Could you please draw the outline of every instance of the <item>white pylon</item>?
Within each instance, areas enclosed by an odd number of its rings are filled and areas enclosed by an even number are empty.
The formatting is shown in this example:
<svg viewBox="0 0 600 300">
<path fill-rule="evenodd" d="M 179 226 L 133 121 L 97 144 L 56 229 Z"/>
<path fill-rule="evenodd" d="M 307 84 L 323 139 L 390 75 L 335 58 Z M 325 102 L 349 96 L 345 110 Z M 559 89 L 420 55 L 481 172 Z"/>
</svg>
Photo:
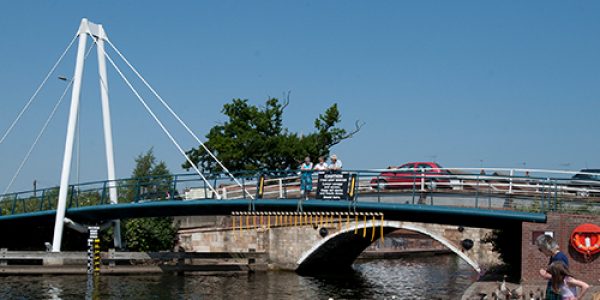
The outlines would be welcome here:
<svg viewBox="0 0 600 300">
<path fill-rule="evenodd" d="M 109 193 L 111 204 L 117 203 L 117 192 L 115 184 L 115 176 L 114 157 L 108 93 L 108 86 L 104 50 L 104 42 L 106 35 L 101 25 L 96 24 L 89 22 L 86 18 L 82 18 L 77 35 L 79 39 L 75 70 L 73 78 L 73 85 L 64 155 L 62 168 L 59 194 L 52 247 L 52 252 L 60 252 L 65 218 L 66 204 L 69 187 L 69 181 L 75 132 L 79 110 L 79 105 L 81 90 L 81 85 L 83 74 L 86 43 L 88 34 L 96 39 L 97 45 L 101 96 L 102 100 L 103 120 L 108 171 L 109 189 Z M 119 222 L 115 221 L 115 247 L 121 247 L 120 231 Z"/>
<path fill-rule="evenodd" d="M 102 103 L 103 121 L 107 167 L 107 171 L 109 194 L 110 204 L 118 204 L 118 197 L 116 183 L 113 142 L 108 91 L 108 79 L 106 71 L 106 59 L 105 55 L 104 42 L 107 37 L 102 25 L 98 25 L 97 48 L 99 79 Z M 122 247 L 121 242 L 120 221 L 115 219 L 114 224 L 114 247 L 118 249 Z"/>
</svg>

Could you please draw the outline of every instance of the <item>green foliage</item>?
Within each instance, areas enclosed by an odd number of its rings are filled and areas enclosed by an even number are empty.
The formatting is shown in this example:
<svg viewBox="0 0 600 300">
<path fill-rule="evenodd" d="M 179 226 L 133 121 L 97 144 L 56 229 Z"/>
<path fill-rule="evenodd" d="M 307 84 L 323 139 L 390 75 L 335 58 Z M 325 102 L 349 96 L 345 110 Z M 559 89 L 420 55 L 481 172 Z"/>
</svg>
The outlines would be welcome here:
<svg viewBox="0 0 600 300">
<path fill-rule="evenodd" d="M 153 218 L 133 219 L 125 221 L 125 233 L 127 248 L 132 251 L 152 251 L 167 250 L 172 249 L 176 232 L 176 229 L 173 225 L 173 218 L 169 217 L 157 217 Z"/>
<path fill-rule="evenodd" d="M 4 196 L 0 201 L 0 208 L 2 215 L 9 215 L 13 213 L 17 214 L 45 210 L 51 210 L 56 209 L 56 203 L 57 203 L 59 188 L 51 188 L 37 193 L 35 197 L 33 195 L 27 196 L 27 194 Z"/>
<path fill-rule="evenodd" d="M 96 205 L 100 205 L 102 201 L 102 197 L 99 191 L 97 190 L 93 190 L 89 191 L 81 191 L 77 193 L 76 194 L 72 201 L 73 203 L 70 205 L 73 207 L 79 206 L 79 207 Z"/>
<path fill-rule="evenodd" d="M 143 218 L 122 220 L 121 224 L 122 228 L 122 237 L 127 248 L 132 251 L 154 251 L 167 250 L 172 249 L 176 232 L 172 217 L 156 217 L 154 218 Z M 161 161 L 157 163 L 152 148 L 145 153 L 140 155 L 135 159 L 136 165 L 132 173 L 132 179 L 124 189 L 129 201 L 133 200 L 137 196 L 150 193 L 154 195 L 161 194 L 166 194 L 172 182 L 172 176 L 165 163 Z M 109 230 L 108 235 L 113 235 Z M 109 239 L 104 238 L 105 242 Z"/>
<path fill-rule="evenodd" d="M 166 195 L 170 188 L 173 178 L 165 163 L 161 161 L 157 163 L 153 153 L 153 149 L 149 149 L 145 154 L 141 154 L 135 159 L 136 165 L 132 173 L 131 179 L 127 183 L 125 188 L 126 199 L 130 202 L 144 198 L 152 198 L 148 195 L 156 196 L 157 195 Z"/>
<path fill-rule="evenodd" d="M 569 200 L 561 197 L 556 198 L 558 199 L 541 199 L 541 201 L 537 199 L 533 200 L 530 205 L 517 206 L 517 209 L 528 212 L 541 213 L 551 211 L 555 211 L 563 213 L 574 214 L 597 214 L 598 207 L 594 205 L 594 203 L 590 201 L 585 202 L 582 204 L 569 203 Z M 544 202 L 542 206 L 542 201 Z"/>
<path fill-rule="evenodd" d="M 248 104 L 248 99 L 235 99 L 230 103 L 225 104 L 221 112 L 229 118 L 224 123 L 214 126 L 206 136 L 207 140 L 205 144 L 226 167 L 232 170 L 258 170 L 267 169 L 272 170 L 297 167 L 306 155 L 316 160 L 317 156 L 325 156 L 329 154 L 331 147 L 352 136 L 359 131 L 361 126 L 357 123 L 356 131 L 348 132 L 342 128 L 335 127 L 342 120 L 336 103 L 330 107 L 314 121 L 315 132 L 303 135 L 289 132 L 287 128 L 283 127 L 283 112 L 289 102 L 281 103 L 276 97 L 266 100 L 264 108 Z M 222 169 L 202 147 L 190 149 L 187 153 L 191 160 L 202 170 L 208 172 L 218 171 Z M 193 167 L 186 161 L 181 167 L 188 169 Z"/>
</svg>

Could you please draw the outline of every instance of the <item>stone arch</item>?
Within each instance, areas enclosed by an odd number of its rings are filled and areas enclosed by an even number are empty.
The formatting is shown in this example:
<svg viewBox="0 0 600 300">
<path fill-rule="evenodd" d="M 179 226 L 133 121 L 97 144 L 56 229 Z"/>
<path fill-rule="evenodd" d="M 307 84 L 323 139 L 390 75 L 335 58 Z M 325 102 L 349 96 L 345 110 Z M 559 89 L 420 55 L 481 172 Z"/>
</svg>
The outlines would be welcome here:
<svg viewBox="0 0 600 300">
<path fill-rule="evenodd" d="M 379 237 L 379 231 L 382 226 L 385 234 L 389 233 L 398 229 L 404 229 L 419 233 L 428 236 L 442 244 L 457 255 L 478 272 L 482 271 L 479 264 L 446 238 L 413 223 L 409 223 L 398 221 L 383 221 L 377 220 L 357 223 L 353 223 L 350 227 L 343 226 L 342 230 L 330 234 L 312 246 L 309 250 L 304 252 L 296 264 L 296 271 L 300 273 L 309 273 L 313 270 L 327 271 L 328 268 L 332 271 L 342 268 L 349 268 L 357 257 L 370 245 L 374 242 L 371 238 L 375 229 L 376 241 Z M 367 231 L 366 238 L 362 235 L 366 226 Z M 358 230 L 359 234 L 354 234 L 355 230 Z"/>
</svg>

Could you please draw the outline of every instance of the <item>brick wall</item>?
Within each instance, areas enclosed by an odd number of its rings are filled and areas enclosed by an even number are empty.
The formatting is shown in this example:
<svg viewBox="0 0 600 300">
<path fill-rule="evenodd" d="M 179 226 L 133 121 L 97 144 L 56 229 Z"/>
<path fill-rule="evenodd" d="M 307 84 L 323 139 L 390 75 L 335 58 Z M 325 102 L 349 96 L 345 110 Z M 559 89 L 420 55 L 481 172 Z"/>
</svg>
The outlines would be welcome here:
<svg viewBox="0 0 600 300">
<path fill-rule="evenodd" d="M 523 223 L 522 230 L 522 247 L 521 278 L 524 282 L 531 283 L 544 282 L 545 280 L 539 276 L 539 268 L 546 268 L 549 260 L 545 255 L 538 251 L 537 247 L 534 245 L 535 235 L 548 231 L 553 233 L 554 237 L 559 244 L 561 251 L 566 254 L 569 259 L 570 269 L 577 278 L 595 285 L 600 277 L 600 255 L 595 255 L 589 262 L 571 247 L 569 241 L 572 231 L 581 224 L 586 223 L 592 223 L 600 225 L 600 216 L 584 215 L 558 214 L 548 214 L 547 224 Z"/>
</svg>

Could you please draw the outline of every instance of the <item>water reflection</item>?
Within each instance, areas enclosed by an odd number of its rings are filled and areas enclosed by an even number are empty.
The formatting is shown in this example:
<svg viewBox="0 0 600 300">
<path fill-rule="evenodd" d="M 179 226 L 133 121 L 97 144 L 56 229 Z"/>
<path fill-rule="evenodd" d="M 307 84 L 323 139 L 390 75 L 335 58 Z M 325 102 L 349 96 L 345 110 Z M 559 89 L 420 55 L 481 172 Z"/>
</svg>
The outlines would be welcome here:
<svg viewBox="0 0 600 300">
<path fill-rule="evenodd" d="M 99 276 L 87 275 L 86 290 L 85 299 L 88 300 L 98 300 L 100 299 L 99 294 L 100 296 L 100 288 L 99 286 L 100 278 Z"/>
<path fill-rule="evenodd" d="M 146 299 L 265 299 L 269 300 L 290 299 L 326 299 L 330 297 L 334 299 L 391 299 L 393 295 L 398 299 L 458 299 L 466 287 L 476 279 L 476 274 L 469 265 L 452 255 L 391 260 L 376 260 L 356 263 L 351 270 L 337 270 L 315 277 L 303 277 L 291 272 L 275 271 L 251 275 L 201 276 L 150 275 L 146 276 L 102 276 L 98 277 L 70 276 L 4 277 L 0 286 L 0 299 Z"/>
</svg>

